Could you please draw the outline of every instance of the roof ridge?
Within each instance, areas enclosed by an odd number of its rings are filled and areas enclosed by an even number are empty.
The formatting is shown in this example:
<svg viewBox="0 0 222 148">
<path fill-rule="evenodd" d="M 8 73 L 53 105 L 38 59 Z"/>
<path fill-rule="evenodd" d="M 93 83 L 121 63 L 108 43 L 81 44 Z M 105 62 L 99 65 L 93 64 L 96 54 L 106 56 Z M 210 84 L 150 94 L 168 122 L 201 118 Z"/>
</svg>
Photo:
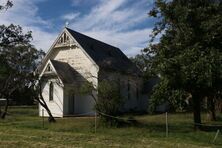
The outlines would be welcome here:
<svg viewBox="0 0 222 148">
<path fill-rule="evenodd" d="M 119 49 L 119 48 L 110 44 L 105 42 L 98 39 L 96 39 L 85 34 L 79 32 L 71 29 L 67 27 L 64 27 L 69 31 L 71 31 L 79 34 L 90 39 L 94 40 L 103 44 L 105 44 L 109 46 L 113 47 L 117 49 Z"/>
</svg>

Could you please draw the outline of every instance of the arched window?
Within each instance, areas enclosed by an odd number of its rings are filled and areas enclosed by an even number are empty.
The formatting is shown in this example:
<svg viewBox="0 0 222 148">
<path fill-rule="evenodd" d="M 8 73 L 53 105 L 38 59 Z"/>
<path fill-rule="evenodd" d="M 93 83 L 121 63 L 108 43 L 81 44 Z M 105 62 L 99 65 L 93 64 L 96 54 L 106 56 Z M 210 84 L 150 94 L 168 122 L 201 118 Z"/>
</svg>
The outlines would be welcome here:
<svg viewBox="0 0 222 148">
<path fill-rule="evenodd" d="M 136 84 L 136 96 L 138 100 L 139 98 L 139 87 L 137 83 Z"/>
<path fill-rule="evenodd" d="M 52 82 L 50 82 L 49 89 L 49 101 L 52 101 L 53 100 L 53 96 L 54 86 Z"/>
<path fill-rule="evenodd" d="M 48 65 L 47 70 L 49 73 L 51 70 L 51 69 L 50 65 Z"/>
<path fill-rule="evenodd" d="M 131 92 L 130 80 L 128 78 L 127 86 L 128 98 L 129 99 L 131 98 L 131 94 L 130 96 Z"/>
<path fill-rule="evenodd" d="M 67 37 L 66 39 L 66 34 L 65 32 L 63 38 L 64 36 L 64 42 L 65 44 Z"/>
</svg>

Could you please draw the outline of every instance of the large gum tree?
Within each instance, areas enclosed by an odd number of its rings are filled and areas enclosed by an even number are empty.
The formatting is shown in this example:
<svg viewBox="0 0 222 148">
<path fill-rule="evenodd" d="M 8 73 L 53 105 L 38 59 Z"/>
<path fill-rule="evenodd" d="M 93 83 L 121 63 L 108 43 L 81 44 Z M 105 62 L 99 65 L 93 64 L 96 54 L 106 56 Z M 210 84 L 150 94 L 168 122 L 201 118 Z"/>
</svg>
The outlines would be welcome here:
<svg viewBox="0 0 222 148">
<path fill-rule="evenodd" d="M 154 7 L 148 14 L 158 20 L 153 30 L 152 39 L 150 43 L 150 47 L 145 50 L 146 53 L 152 55 L 152 67 L 161 78 L 159 85 L 164 84 L 162 87 L 160 86 L 156 88 L 154 94 L 157 94 L 163 90 L 164 86 L 171 90 L 178 90 L 183 91 L 191 95 L 193 108 L 195 128 L 199 129 L 201 124 L 201 103 L 203 98 L 206 97 L 213 99 L 217 95 L 221 93 L 222 75 L 222 7 L 222 0 L 156 0 Z M 161 36 L 158 43 L 153 42 L 158 35 Z"/>
</svg>

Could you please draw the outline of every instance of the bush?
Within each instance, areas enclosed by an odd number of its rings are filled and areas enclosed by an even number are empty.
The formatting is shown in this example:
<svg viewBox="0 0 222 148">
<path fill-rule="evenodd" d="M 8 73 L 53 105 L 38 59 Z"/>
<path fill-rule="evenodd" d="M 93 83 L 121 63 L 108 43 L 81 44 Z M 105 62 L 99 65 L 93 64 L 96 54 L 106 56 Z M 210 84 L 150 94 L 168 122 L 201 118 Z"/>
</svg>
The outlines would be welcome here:
<svg viewBox="0 0 222 148">
<path fill-rule="evenodd" d="M 119 112 L 120 108 L 123 104 L 123 98 L 120 93 L 120 87 L 118 82 L 103 80 L 103 81 L 99 83 L 98 90 L 98 95 L 97 102 L 95 106 L 95 108 L 98 113 L 101 117 L 101 121 L 102 121 L 104 125 L 113 126 L 117 126 L 119 122 L 119 118 L 113 118 L 119 115 Z"/>
<path fill-rule="evenodd" d="M 82 95 L 89 94 L 90 94 L 96 103 L 95 104 L 95 109 L 100 118 L 101 125 L 110 126 L 116 126 L 121 122 L 118 118 L 114 118 L 120 114 L 120 108 L 122 107 L 124 99 L 123 98 L 120 93 L 120 85 L 119 81 L 112 80 L 103 80 L 99 82 L 98 87 L 94 86 L 92 83 L 88 82 L 87 82 L 79 88 L 81 89 L 74 90 L 77 91 Z"/>
</svg>

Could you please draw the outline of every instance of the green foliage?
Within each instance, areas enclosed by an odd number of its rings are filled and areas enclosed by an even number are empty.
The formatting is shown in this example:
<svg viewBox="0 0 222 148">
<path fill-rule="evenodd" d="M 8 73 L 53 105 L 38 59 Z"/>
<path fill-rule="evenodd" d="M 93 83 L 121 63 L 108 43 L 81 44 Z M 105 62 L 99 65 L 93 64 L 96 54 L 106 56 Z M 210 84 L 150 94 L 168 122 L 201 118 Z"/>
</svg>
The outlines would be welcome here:
<svg viewBox="0 0 222 148">
<path fill-rule="evenodd" d="M 222 49 L 221 51 L 222 43 L 222 24 L 221 26 L 222 18 L 222 1 L 214 0 L 203 0 L 199 1 L 181 0 L 163 1 L 165 0 L 156 0 L 154 9 L 150 11 L 149 15 L 159 19 L 154 28 L 150 47 L 145 50 L 146 53 L 154 55 L 152 59 L 152 65 L 155 72 L 161 76 L 162 80 L 166 81 L 172 90 L 181 90 L 197 98 L 192 98 L 195 102 L 196 106 L 193 110 L 198 110 L 200 102 L 203 96 L 207 96 L 210 94 L 214 94 L 221 92 L 222 74 Z M 161 33 L 162 35 L 158 44 L 151 43 L 155 37 Z M 162 91 L 162 87 L 159 89 L 155 89 L 155 91 Z"/>
<path fill-rule="evenodd" d="M 90 94 L 94 97 L 93 91 L 96 91 L 96 89 L 94 85 L 90 82 L 87 81 L 85 82 L 80 86 L 82 87 L 76 87 L 74 91 L 76 92 L 74 93 L 80 93 L 81 95 Z"/>
<path fill-rule="evenodd" d="M 221 81 L 222 75 L 222 64 L 221 66 L 222 57 L 220 49 L 222 46 L 222 41 L 221 43 L 222 36 L 220 32 L 222 31 L 221 23 L 222 19 L 222 15 L 221 2 L 209 0 L 197 1 L 178 1 L 176 0 L 168 2 L 160 0 L 156 0 L 156 6 L 150 15 L 155 16 L 161 16 L 160 22 L 156 24 L 153 33 L 154 37 L 156 32 L 161 32 L 164 28 L 164 33 L 157 45 L 151 45 L 150 50 L 156 54 L 153 60 L 156 71 L 163 77 L 168 79 L 171 86 L 175 86 L 177 88 L 181 88 L 191 92 L 194 91 L 203 91 L 218 85 L 218 80 Z"/>
<path fill-rule="evenodd" d="M 154 77 L 154 74 L 151 68 L 152 66 L 151 64 L 153 63 L 151 62 L 150 61 L 151 58 L 149 54 L 144 54 L 142 51 L 141 54 L 137 54 L 135 57 L 131 57 L 130 60 L 140 69 L 143 74 L 144 81 L 145 80 L 149 80 L 153 75 Z"/>
<path fill-rule="evenodd" d="M 157 106 L 162 104 L 168 102 L 170 106 L 170 110 L 173 111 L 183 111 L 187 109 L 188 104 L 188 100 L 189 94 L 182 90 L 176 90 L 172 89 L 168 83 L 169 83 L 169 81 L 165 79 L 166 80 L 161 80 L 160 83 L 159 83 L 154 87 L 153 92 L 149 100 L 149 112 L 152 113 L 155 111 L 156 107 Z"/>
<path fill-rule="evenodd" d="M 106 115 L 115 116 L 119 115 L 119 110 L 123 103 L 123 99 L 120 93 L 120 91 L 119 84 L 115 83 L 117 82 L 104 80 L 101 82 L 99 82 L 98 91 L 98 98 L 97 102 L 95 106 L 96 111 L 101 115 L 101 120 L 107 125 L 113 126 L 118 124 L 118 119 L 113 118 Z"/>
<path fill-rule="evenodd" d="M 96 110 L 103 113 L 116 116 L 119 112 L 119 110 L 123 102 L 123 100 L 120 94 L 120 91 L 119 84 L 116 83 L 116 82 L 104 80 L 100 82 L 99 81 L 98 92 L 98 101 L 96 105 Z"/>
<path fill-rule="evenodd" d="M 29 87 L 34 85 L 37 77 L 34 75 L 34 71 L 38 65 L 39 63 L 39 59 L 44 55 L 44 51 L 39 51 L 32 46 L 31 41 L 32 39 L 31 32 L 23 33 L 23 31 L 21 27 L 12 24 L 8 26 L 2 25 L 0 25 L 0 97 L 6 98 L 7 102 L 6 100 L 5 108 L 3 113 L 1 113 L 1 118 L 5 118 L 7 111 L 9 99 L 15 91 L 19 92 L 20 91 L 25 87 Z M 33 93 L 33 90 L 29 91 Z"/>
<path fill-rule="evenodd" d="M 7 97 L 13 93 L 16 89 L 22 88 L 30 84 L 30 80 L 31 82 L 33 77 L 33 72 L 36 68 L 38 63 L 37 60 L 42 56 L 43 52 L 41 51 L 36 50 L 30 43 L 32 38 L 31 33 L 31 32 L 24 34 L 21 27 L 20 26 L 12 25 L 7 26 L 1 25 L 0 28 L 0 59 L 1 63 L 0 72 L 0 83 L 1 81 L 0 88 L 1 88 L 0 93 L 1 96 Z"/>
<path fill-rule="evenodd" d="M 15 90 L 12 94 L 10 98 L 11 99 L 15 102 L 15 105 L 33 105 L 35 100 L 33 99 L 37 97 L 38 97 L 36 93 L 34 93 L 34 91 L 32 87 L 25 87 L 23 88 L 22 88 Z"/>
<path fill-rule="evenodd" d="M 12 1 L 8 0 L 6 0 L 6 2 L 2 5 L 0 5 L 0 11 L 3 10 L 7 10 L 7 9 L 12 7 L 13 5 Z"/>
<path fill-rule="evenodd" d="M 119 120 L 115 118 L 111 117 L 112 116 L 117 116 L 119 115 L 120 107 L 122 107 L 124 99 L 123 98 L 120 93 L 119 83 L 115 81 L 107 80 L 103 80 L 99 82 L 98 87 L 99 88 L 95 88 L 92 83 L 87 82 L 80 88 L 79 92 L 84 95 L 87 94 L 91 94 L 91 95 L 95 102 L 95 108 L 96 112 L 100 115 L 101 119 L 101 123 L 106 126 L 117 126 L 119 122 Z M 98 94 L 97 96 L 95 95 Z"/>
</svg>

